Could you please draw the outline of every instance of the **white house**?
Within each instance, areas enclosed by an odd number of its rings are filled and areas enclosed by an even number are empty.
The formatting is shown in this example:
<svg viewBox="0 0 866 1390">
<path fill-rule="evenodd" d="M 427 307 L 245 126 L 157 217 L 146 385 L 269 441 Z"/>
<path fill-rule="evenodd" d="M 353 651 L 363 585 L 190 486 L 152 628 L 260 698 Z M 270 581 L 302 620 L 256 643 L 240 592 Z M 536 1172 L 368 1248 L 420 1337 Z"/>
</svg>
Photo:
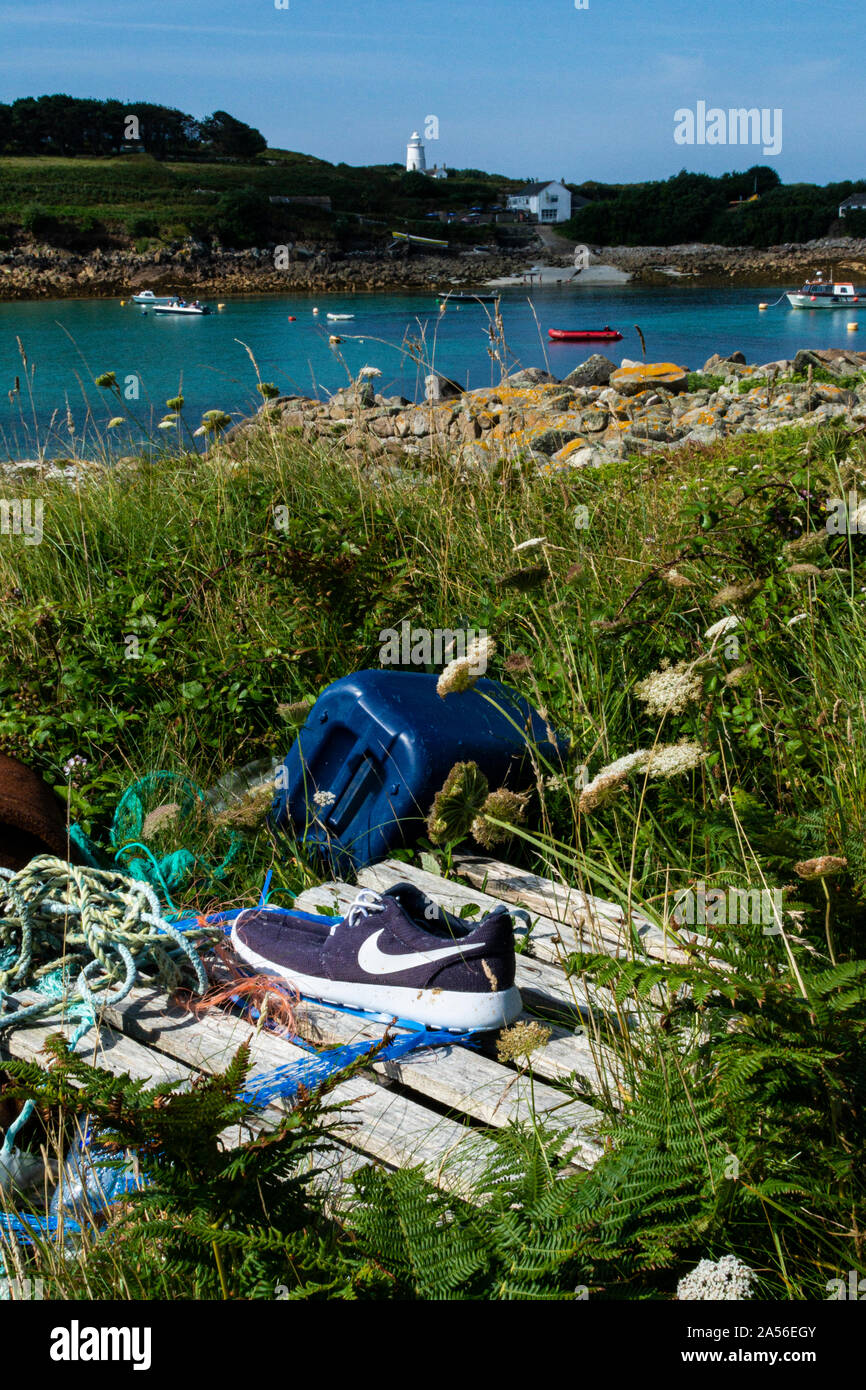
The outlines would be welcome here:
<svg viewBox="0 0 866 1390">
<path fill-rule="evenodd" d="M 850 196 L 840 204 L 838 211 L 840 218 L 845 218 L 846 211 L 861 210 L 866 209 L 866 190 L 861 190 Z"/>
<path fill-rule="evenodd" d="M 572 205 L 572 194 L 562 183 L 552 181 L 529 184 L 515 193 L 508 195 L 507 206 L 509 211 L 525 213 L 529 220 L 544 223 L 555 223 L 567 221 L 571 217 Z"/>
</svg>

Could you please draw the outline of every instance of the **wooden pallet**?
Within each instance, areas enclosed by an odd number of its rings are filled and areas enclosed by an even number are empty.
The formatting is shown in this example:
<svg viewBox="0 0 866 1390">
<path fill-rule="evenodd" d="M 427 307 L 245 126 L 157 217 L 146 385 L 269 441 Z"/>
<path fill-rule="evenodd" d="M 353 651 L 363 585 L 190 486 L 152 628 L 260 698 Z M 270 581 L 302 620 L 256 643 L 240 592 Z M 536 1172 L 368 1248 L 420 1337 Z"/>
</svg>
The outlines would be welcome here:
<svg viewBox="0 0 866 1390">
<path fill-rule="evenodd" d="M 565 974 L 564 957 L 574 950 L 643 951 L 659 959 L 678 959 L 684 954 L 646 919 L 633 919 L 630 930 L 617 906 L 578 894 L 494 860 L 466 856 L 457 866 L 473 886 L 466 886 L 394 860 L 361 870 L 356 885 L 333 881 L 300 894 L 295 904 L 302 910 L 344 911 L 362 886 L 382 890 L 401 880 L 410 880 L 451 911 L 474 907 L 486 913 L 501 899 L 530 909 L 531 928 L 516 921 L 518 939 L 517 980 L 524 1002 L 523 1020 L 543 1019 L 551 1031 L 548 1043 L 532 1054 L 532 1079 L 518 1065 L 497 1060 L 493 1038 L 471 1048 L 459 1045 L 421 1049 L 398 1060 L 374 1062 L 365 1073 L 339 1085 L 332 1097 L 351 1102 L 337 1129 L 335 1150 L 319 1157 L 325 1172 L 319 1181 L 339 1187 L 361 1164 L 372 1161 L 391 1168 L 421 1165 L 434 1182 L 450 1190 L 467 1193 L 475 1175 L 490 1155 L 490 1130 L 536 1116 L 549 1125 L 567 1129 L 577 1164 L 591 1166 L 604 1150 L 598 1131 L 600 1116 L 576 1094 L 588 1083 L 617 1097 L 617 1060 L 607 1045 L 612 1031 L 640 1027 L 637 1017 L 617 1004 L 607 990 L 587 988 Z M 94 1062 L 137 1078 L 190 1084 L 197 1073 L 222 1071 L 242 1041 L 250 1043 L 254 1074 L 262 1074 L 308 1056 L 303 1049 L 269 1032 L 256 1031 L 246 1020 L 215 1010 L 199 1018 L 175 1005 L 156 989 L 138 988 L 118 1005 L 107 1005 L 80 1050 Z M 304 1040 L 326 1046 L 381 1038 L 384 1025 L 306 1001 L 298 1010 L 298 1033 Z M 0 1032 L 0 1056 L 39 1059 L 45 1039 L 56 1024 Z M 276 1125 L 285 1107 L 277 1101 L 263 1112 L 256 1129 Z"/>
</svg>

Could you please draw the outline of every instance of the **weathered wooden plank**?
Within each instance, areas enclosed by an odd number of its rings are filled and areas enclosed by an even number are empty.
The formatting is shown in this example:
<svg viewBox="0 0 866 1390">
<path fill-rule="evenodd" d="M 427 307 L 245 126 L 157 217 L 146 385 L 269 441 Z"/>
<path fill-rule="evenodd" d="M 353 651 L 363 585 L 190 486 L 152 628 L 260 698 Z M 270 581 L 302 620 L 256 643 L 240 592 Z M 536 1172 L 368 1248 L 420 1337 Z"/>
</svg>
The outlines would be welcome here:
<svg viewBox="0 0 866 1390">
<path fill-rule="evenodd" d="M 188 1086 L 196 1072 L 210 1069 L 188 1064 L 176 1056 L 149 1047 L 109 1025 L 105 1016 L 112 1010 L 104 1010 L 98 1022 L 78 1045 L 77 1052 L 90 1064 L 155 1086 L 169 1081 Z M 69 1036 L 70 1029 L 53 1020 L 47 1024 L 0 1030 L 0 1057 L 37 1062 L 42 1067 L 48 1062 L 49 1055 L 43 1051 L 46 1038 L 57 1031 Z M 309 1162 L 319 1170 L 315 1186 L 334 1194 L 355 1170 L 370 1161 L 368 1155 L 335 1143 L 314 1152 Z M 226 1146 L 236 1145 L 244 1138 L 274 1127 L 284 1113 L 282 1109 L 269 1106 L 246 1126 L 243 1135 L 239 1129 L 226 1130 L 221 1137 Z M 41 996 L 31 991 L 23 991 L 15 997 L 22 1004 L 37 1002 Z M 168 999 L 151 992 L 168 1006 Z"/>
<path fill-rule="evenodd" d="M 484 893 L 526 907 L 530 912 L 539 914 L 539 921 L 543 926 L 538 945 L 542 951 L 549 938 L 547 924 L 552 924 L 560 934 L 564 951 L 604 950 L 616 954 L 634 955 L 634 946 L 623 909 L 618 905 L 490 858 L 457 854 L 454 867 L 477 888 L 484 886 Z M 632 928 L 646 954 L 662 961 L 687 963 L 690 957 L 677 944 L 674 932 L 666 933 L 640 913 L 631 911 Z M 533 930 L 529 949 L 536 935 Z"/>
<path fill-rule="evenodd" d="M 604 1084 L 616 1091 L 611 1075 L 617 1070 L 615 1061 L 603 1044 L 603 1027 L 589 1023 L 591 1034 L 575 1010 L 563 976 L 557 977 L 552 967 L 522 957 L 518 957 L 518 983 L 524 1002 L 523 1021 L 529 1022 L 542 1013 L 552 1030 L 552 1037 L 546 1047 L 533 1054 L 533 1069 L 538 1076 L 560 1081 L 574 1075 L 584 1078 L 593 1085 Z M 344 912 L 357 895 L 358 888 L 338 881 L 307 890 L 295 899 L 299 910 L 315 912 L 319 907 L 338 914 Z M 550 1023 L 550 1016 L 558 1013 L 571 1015 L 566 1023 Z M 547 990 L 551 974 L 557 993 L 553 998 Z M 584 1013 L 590 1012 L 584 1004 Z"/>
<path fill-rule="evenodd" d="M 499 1063 L 477 1050 L 457 1045 L 424 1049 L 403 1058 L 374 1064 L 374 1070 L 413 1092 L 429 1098 L 454 1111 L 492 1126 L 502 1127 L 513 1121 L 544 1118 L 548 1124 L 573 1130 L 582 1158 L 588 1165 L 596 1161 L 603 1149 L 594 1134 L 601 1116 L 585 1104 L 537 1079 L 532 1084 L 528 1076 Z M 320 1045 L 328 1046 L 381 1038 L 384 1026 L 306 1001 L 297 1009 L 297 1025 L 300 1035 Z"/>
<path fill-rule="evenodd" d="M 103 1067 L 117 1075 L 127 1074 L 133 1079 L 158 1085 L 168 1081 L 190 1081 L 190 1067 L 180 1064 L 177 1060 L 150 1050 L 115 1029 L 102 1023 L 92 1029 L 78 1045 L 77 1053 L 91 1065 Z M 0 1030 L 0 1055 L 13 1059 L 34 1061 L 45 1067 L 50 1055 L 43 1051 L 46 1038 L 61 1031 L 67 1038 L 71 1032 L 70 1026 L 61 1026 L 55 1018 L 48 1023 Z M 41 996 L 32 991 L 21 991 L 15 999 L 23 1005 L 38 1002 Z"/>
<path fill-rule="evenodd" d="M 452 1190 L 466 1191 L 489 1151 L 480 1135 L 470 1138 L 466 1127 L 426 1108 L 372 1079 L 357 1077 L 338 1085 L 329 1098 L 331 1102 L 350 1101 L 351 1107 L 334 1132 L 341 1142 L 393 1167 L 422 1165 L 434 1181 Z M 200 1019 L 170 1003 L 160 991 L 138 989 L 119 1004 L 106 1007 L 106 1018 L 135 1038 L 185 1063 L 188 1067 L 210 1072 L 222 1070 L 243 1041 L 249 1042 L 254 1075 L 264 1075 L 279 1067 L 306 1059 L 310 1054 L 274 1034 L 256 1031 L 245 1020 L 214 1009 Z M 272 1106 L 279 1111 L 288 1107 L 276 1100 Z"/>
</svg>

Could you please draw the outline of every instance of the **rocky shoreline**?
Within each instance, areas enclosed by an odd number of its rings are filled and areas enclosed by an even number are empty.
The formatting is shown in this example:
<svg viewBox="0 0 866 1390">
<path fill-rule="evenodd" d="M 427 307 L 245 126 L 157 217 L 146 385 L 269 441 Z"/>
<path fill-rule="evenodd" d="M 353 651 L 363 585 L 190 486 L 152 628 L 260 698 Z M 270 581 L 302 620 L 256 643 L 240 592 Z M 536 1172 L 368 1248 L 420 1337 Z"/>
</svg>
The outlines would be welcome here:
<svg viewBox="0 0 866 1390">
<path fill-rule="evenodd" d="M 708 359 L 699 375 L 673 363 L 639 363 L 624 359 L 620 366 L 596 353 L 562 381 L 535 367 L 514 373 L 498 387 L 463 391 L 435 374 L 427 378 L 427 401 L 416 405 L 401 397 L 382 397 L 375 392 L 376 368 L 365 368 L 355 383 L 325 401 L 287 395 L 265 403 L 256 415 L 234 426 L 224 438 L 232 449 L 262 430 L 290 431 L 309 442 L 339 443 L 349 456 L 381 458 L 399 464 L 444 455 L 458 468 L 492 470 L 506 457 L 532 463 L 541 471 L 600 465 L 632 454 L 673 450 L 688 445 L 710 445 L 731 436 L 766 433 L 788 426 L 815 427 L 837 419 L 856 425 L 866 424 L 866 354 L 835 349 L 800 351 L 795 359 L 748 365 L 741 353 Z"/>
<path fill-rule="evenodd" d="M 504 460 L 524 462 L 542 474 L 615 462 L 630 455 L 667 453 L 691 445 L 708 446 L 736 436 L 763 434 L 791 426 L 814 428 L 832 421 L 866 431 L 866 354 L 840 349 L 798 351 L 796 358 L 749 365 L 741 353 L 709 358 L 700 374 L 674 363 L 614 362 L 596 353 L 561 381 L 535 367 L 509 375 L 499 386 L 466 391 L 435 373 L 426 378 L 426 401 L 416 404 L 401 396 L 381 396 L 374 387 L 380 370 L 366 366 L 351 385 L 325 400 L 288 394 L 265 401 L 256 414 L 238 422 L 221 435 L 213 447 L 237 460 L 262 434 L 289 434 L 309 444 L 337 448 L 348 461 L 402 469 L 423 466 L 425 460 L 439 458 L 469 475 L 474 471 L 495 472 Z M 0 476 L 20 482 L 97 480 L 112 463 L 60 458 L 0 463 Z M 136 457 L 118 463 L 137 467 Z"/>
<path fill-rule="evenodd" d="M 701 244 L 649 247 L 593 247 L 594 257 L 629 272 L 635 282 L 646 284 L 664 283 L 680 277 L 698 282 L 717 283 L 732 282 L 746 285 L 797 284 L 818 270 L 847 280 L 866 276 L 866 239 L 842 238 L 825 238 L 805 243 L 792 243 L 764 248 L 741 247 Z"/>
<path fill-rule="evenodd" d="M 189 241 L 147 253 L 119 250 L 77 253 L 46 246 L 25 246 L 13 251 L 0 252 L 0 301 L 73 298 L 123 297 L 149 288 L 156 293 L 180 292 L 190 297 L 292 293 L 422 291 L 477 286 L 488 277 L 513 275 L 528 262 L 525 249 L 448 257 L 378 253 L 363 257 L 297 244 L 285 248 L 285 268 L 276 269 L 273 249 L 215 250 L 203 243 Z"/>
<path fill-rule="evenodd" d="M 145 252 L 122 249 L 79 252 L 31 243 L 0 253 L 0 301 L 123 296 L 140 290 L 175 291 L 197 296 L 301 293 L 422 291 L 475 287 L 492 280 L 522 274 L 543 255 L 548 262 L 573 272 L 573 257 L 552 255 L 538 242 L 519 249 L 446 256 L 392 255 L 385 251 L 350 254 L 296 242 L 286 249 L 286 268 L 276 269 L 273 248 L 236 251 L 215 249 L 202 242 L 190 240 Z M 826 239 L 763 249 L 701 245 L 662 247 L 592 247 L 592 264 L 613 266 L 639 284 L 663 284 L 687 278 L 689 283 L 767 285 L 797 283 L 819 268 L 846 278 L 866 277 L 866 240 Z"/>
</svg>

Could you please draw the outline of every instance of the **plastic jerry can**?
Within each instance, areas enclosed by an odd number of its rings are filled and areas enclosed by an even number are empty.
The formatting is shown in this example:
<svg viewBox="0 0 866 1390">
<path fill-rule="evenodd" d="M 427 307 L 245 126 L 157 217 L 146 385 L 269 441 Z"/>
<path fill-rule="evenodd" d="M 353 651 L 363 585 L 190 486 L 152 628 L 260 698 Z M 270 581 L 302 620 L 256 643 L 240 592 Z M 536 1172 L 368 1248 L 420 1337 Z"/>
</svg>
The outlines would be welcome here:
<svg viewBox="0 0 866 1390">
<path fill-rule="evenodd" d="M 279 829 L 292 826 L 305 845 L 327 859 L 339 873 L 378 862 L 397 847 L 410 845 L 422 830 L 433 799 L 456 761 L 475 761 L 495 789 L 511 774 L 509 786 L 522 789 L 515 775 L 526 758 L 528 740 L 538 746 L 540 754 L 559 767 L 565 743 L 551 743 L 546 722 L 522 697 L 493 680 L 481 678 L 472 689 L 442 698 L 436 692 L 436 674 L 368 669 L 332 683 L 318 699 L 279 771 L 272 820 Z"/>
</svg>

